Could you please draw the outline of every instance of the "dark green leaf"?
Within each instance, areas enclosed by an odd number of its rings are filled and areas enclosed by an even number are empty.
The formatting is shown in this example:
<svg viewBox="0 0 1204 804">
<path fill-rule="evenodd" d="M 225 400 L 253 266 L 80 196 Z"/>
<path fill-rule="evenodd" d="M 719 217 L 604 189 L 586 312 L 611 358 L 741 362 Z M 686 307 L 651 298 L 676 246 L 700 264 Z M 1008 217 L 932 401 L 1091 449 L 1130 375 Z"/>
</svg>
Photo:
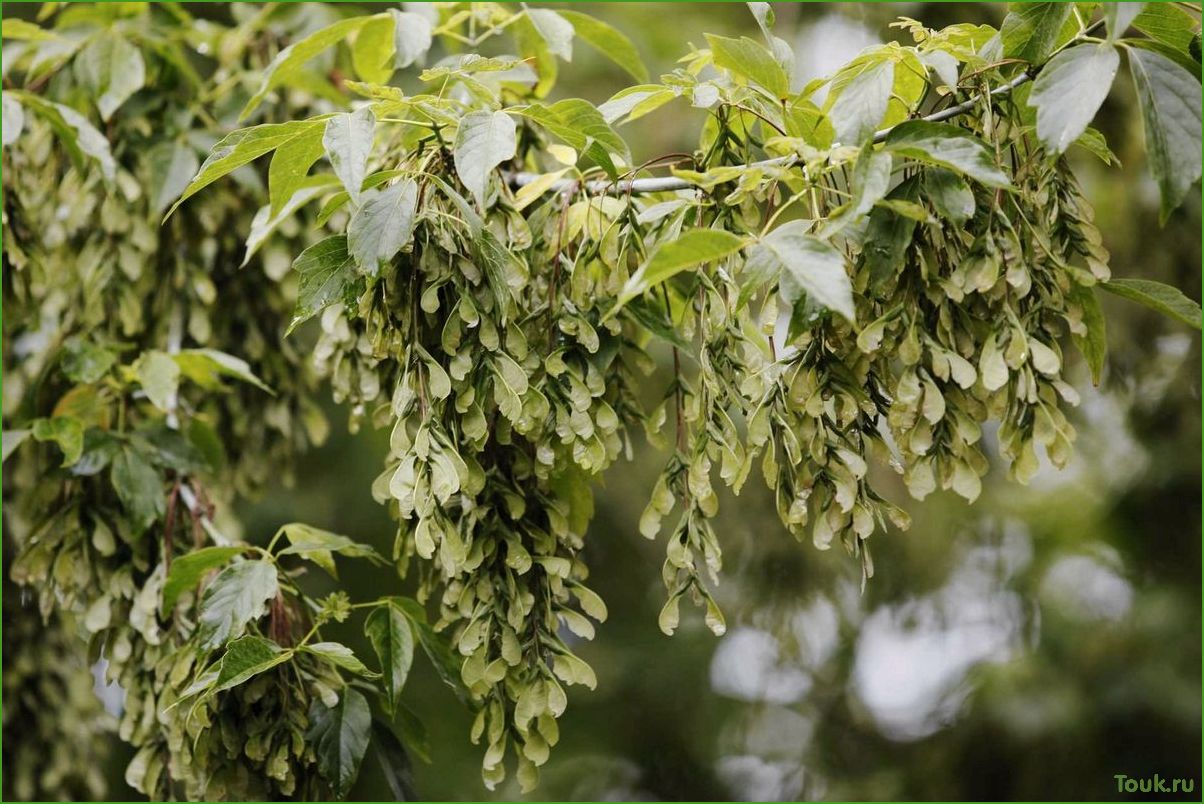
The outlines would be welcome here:
<svg viewBox="0 0 1204 804">
<path fill-rule="evenodd" d="M 899 155 L 952 169 L 990 186 L 1008 188 L 1010 184 L 1007 175 L 1002 172 L 995 163 L 993 154 L 983 142 L 956 125 L 944 123 L 935 123 L 917 120 L 901 123 L 892 130 L 885 142 L 887 149 Z"/>
<path fill-rule="evenodd" d="M 626 282 L 615 306 L 607 315 L 612 316 L 627 302 L 684 270 L 728 256 L 744 247 L 745 239 L 726 231 L 714 229 L 693 229 L 685 232 L 675 240 L 662 243 L 650 257 Z"/>
<path fill-rule="evenodd" d="M 397 606 L 405 615 L 412 625 L 419 642 L 440 678 L 450 687 L 462 701 L 467 701 L 467 692 L 461 679 L 461 659 L 453 652 L 445 639 L 436 634 L 428 622 L 425 611 L 419 603 L 411 598 L 394 596 L 387 599 L 391 604 Z"/>
<path fill-rule="evenodd" d="M 220 178 L 266 154 L 313 130 L 315 126 L 322 126 L 322 122 L 306 121 L 291 121 L 285 123 L 260 125 L 231 132 L 216 143 L 195 176 L 166 214 L 168 218 L 187 199 Z"/>
<path fill-rule="evenodd" d="M 401 609 L 391 602 L 387 602 L 372 611 L 365 621 L 364 630 L 379 659 L 382 670 L 384 695 L 386 710 L 393 713 L 408 676 L 413 657 L 414 639 L 410 623 Z"/>
<path fill-rule="evenodd" d="M 1035 63 L 1042 63 L 1058 44 L 1064 27 L 1071 18 L 1073 4 L 1061 2 L 1044 2 L 1040 3 L 1013 3 L 1002 24 L 1000 33 L 1004 57 L 1015 58 Z"/>
<path fill-rule="evenodd" d="M 288 332 L 332 304 L 342 300 L 347 288 L 354 280 L 356 276 L 353 260 L 348 252 L 346 235 L 336 235 L 320 241 L 305 249 L 292 264 L 299 277 L 298 300 Z"/>
<path fill-rule="evenodd" d="M 361 763 L 368 744 L 371 718 L 368 702 L 361 693 L 350 687 L 345 687 L 336 706 L 329 708 L 318 698 L 312 702 L 309 714 L 310 723 L 306 738 L 317 758 L 319 773 L 332 787 L 337 798 L 345 797 L 358 776 Z"/>
<path fill-rule="evenodd" d="M 221 660 L 218 675 L 212 688 L 213 693 L 233 688 L 264 672 L 289 660 L 293 655 L 293 650 L 284 650 L 274 642 L 258 636 L 247 635 L 230 642 Z"/>
<path fill-rule="evenodd" d="M 1125 278 L 1118 278 L 1099 284 L 1102 288 L 1114 294 L 1137 302 L 1197 329 L 1201 329 L 1201 310 L 1200 305 L 1186 296 L 1179 289 L 1152 280 Z"/>
<path fill-rule="evenodd" d="M 150 463 L 138 452 L 128 447 L 122 447 L 112 459 L 111 472 L 111 481 L 132 523 L 143 530 L 165 512 L 165 501 L 162 478 Z"/>
<path fill-rule="evenodd" d="M 372 727 L 374 749 L 394 801 L 401 802 L 419 800 L 413 782 L 410 762 L 404 746 L 387 723 L 374 719 Z"/>
<path fill-rule="evenodd" d="M 1082 320 L 1087 330 L 1086 335 L 1075 335 L 1074 340 L 1077 347 L 1081 352 L 1089 367 L 1094 385 L 1099 386 L 1106 360 L 1107 348 L 1105 320 L 1093 287 L 1073 285 L 1070 295 L 1071 300 L 1077 303 L 1083 310 Z"/>
<path fill-rule="evenodd" d="M 316 123 L 303 129 L 289 140 L 276 148 L 269 165 L 268 179 L 270 206 L 269 218 L 278 215 L 301 188 L 306 185 L 309 170 L 326 151 L 323 143 L 324 127 Z"/>
<path fill-rule="evenodd" d="M 974 215 L 976 202 L 972 191 L 965 181 L 954 172 L 941 168 L 933 168 L 924 172 L 923 181 L 928 197 L 938 214 L 959 226 Z"/>
</svg>

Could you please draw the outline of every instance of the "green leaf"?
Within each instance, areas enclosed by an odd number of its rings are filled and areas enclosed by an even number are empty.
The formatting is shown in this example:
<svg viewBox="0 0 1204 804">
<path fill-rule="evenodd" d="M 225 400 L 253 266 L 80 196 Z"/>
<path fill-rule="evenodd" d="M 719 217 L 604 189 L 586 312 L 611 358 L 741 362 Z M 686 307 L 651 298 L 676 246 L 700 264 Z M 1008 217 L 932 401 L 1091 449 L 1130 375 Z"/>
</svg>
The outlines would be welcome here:
<svg viewBox="0 0 1204 804">
<path fill-rule="evenodd" d="M 294 654 L 294 650 L 284 650 L 274 642 L 259 636 L 247 635 L 230 642 L 220 662 L 218 674 L 210 691 L 218 692 L 230 689 L 245 683 L 249 679 L 289 660 Z"/>
<path fill-rule="evenodd" d="M 181 594 L 190 589 L 194 588 L 208 571 L 225 564 L 232 558 L 246 550 L 244 546 L 210 546 L 189 553 L 174 559 L 163 587 L 161 610 L 163 618 L 169 617 Z"/>
<path fill-rule="evenodd" d="M 623 287 L 616 304 L 606 316 L 611 317 L 626 303 L 682 271 L 700 264 L 718 260 L 744 248 L 745 240 L 727 231 L 714 229 L 693 229 L 685 232 L 675 240 L 663 243 L 656 249 L 650 257 L 628 280 Z"/>
<path fill-rule="evenodd" d="M 476 199 L 480 209 L 485 210 L 485 195 L 491 172 L 501 163 L 514 157 L 516 152 L 516 128 L 513 119 L 504 112 L 477 111 L 468 114 L 461 120 L 454 147 L 454 162 L 457 173 L 464 185 Z"/>
<path fill-rule="evenodd" d="M 789 77 L 771 52 L 758 42 L 748 37 L 734 39 L 705 33 L 715 66 L 729 71 L 752 82 L 767 92 L 774 101 L 780 101 L 790 96 Z"/>
<path fill-rule="evenodd" d="M 39 442 L 51 441 L 57 444 L 63 453 L 62 467 L 71 466 L 79 460 L 83 451 L 84 429 L 82 422 L 74 416 L 56 416 L 34 420 L 32 428 L 32 436 Z"/>
<path fill-rule="evenodd" d="M 25 429 L 21 430 L 4 430 L 2 434 L 2 460 L 6 461 L 9 456 L 31 435 L 31 430 Z"/>
<path fill-rule="evenodd" d="M 323 142 L 324 127 L 316 123 L 302 130 L 286 142 L 277 147 L 269 164 L 268 179 L 270 207 L 269 217 L 278 215 L 305 184 L 312 165 L 326 152 Z"/>
<path fill-rule="evenodd" d="M 220 572 L 204 591 L 200 604 L 197 623 L 196 640 L 201 651 L 213 650 L 228 640 L 242 635 L 247 625 L 266 614 L 268 601 L 275 597 L 278 592 L 277 570 L 272 562 L 266 559 L 245 561 L 230 565 Z"/>
<path fill-rule="evenodd" d="M 395 20 L 391 14 L 374 16 L 362 26 L 356 35 L 351 50 L 353 68 L 362 81 L 377 84 L 385 84 L 390 78 L 394 70 L 395 44 Z"/>
<path fill-rule="evenodd" d="M 390 714 L 394 713 L 402 690 L 406 682 L 412 664 L 414 648 L 414 635 L 409 621 L 402 610 L 392 602 L 388 602 L 371 611 L 364 624 L 364 630 L 379 659 L 382 670 L 385 707 Z"/>
<path fill-rule="evenodd" d="M 123 37 L 111 32 L 103 32 L 91 38 L 90 42 L 78 55 L 73 65 L 77 80 L 96 97 L 96 104 L 103 120 L 108 121 L 116 110 L 145 84 L 145 66 L 140 50 Z"/>
<path fill-rule="evenodd" d="M 1102 4 L 1104 17 L 1106 21 L 1109 40 L 1114 40 L 1122 36 L 1142 11 L 1144 3 L 1136 2 L 1108 2 Z"/>
<path fill-rule="evenodd" d="M 162 477 L 140 453 L 125 445 L 113 456 L 110 473 L 111 482 L 132 523 L 140 529 L 144 529 L 165 512 L 165 502 Z"/>
<path fill-rule="evenodd" d="M 989 186 L 1008 188 L 1010 184 L 1007 176 L 996 166 L 992 152 L 983 142 L 956 125 L 915 120 L 901 123 L 892 130 L 885 141 L 886 149 L 903 156 L 954 170 Z"/>
<path fill-rule="evenodd" d="M 166 217 L 170 217 L 181 204 L 193 195 L 217 180 L 263 155 L 280 147 L 323 123 L 312 121 L 291 121 L 285 123 L 260 125 L 231 132 L 216 143 L 191 182 L 169 210 Z"/>
<path fill-rule="evenodd" d="M 402 69 L 422 60 L 431 47 L 432 41 L 432 29 L 431 22 L 421 14 L 390 9 L 394 22 L 394 30 L 395 68 Z"/>
<path fill-rule="evenodd" d="M 1073 4 L 1061 2 L 1046 2 L 1042 3 L 1013 3 L 1000 28 L 1000 34 L 1004 57 L 1021 59 L 1033 63 L 1042 63 L 1057 45 L 1064 26 L 1070 18 Z"/>
<path fill-rule="evenodd" d="M 1119 54 L 1114 46 L 1106 42 L 1097 44 L 1083 44 L 1060 52 L 1049 61 L 1036 77 L 1027 104 L 1036 108 L 1037 133 L 1045 147 L 1061 155 L 1083 134 L 1109 92 L 1119 64 Z"/>
<path fill-rule="evenodd" d="M 288 332 L 332 304 L 341 301 L 347 287 L 355 278 L 354 261 L 348 252 L 346 235 L 337 235 L 325 239 L 305 249 L 292 264 L 299 277 L 298 298 Z"/>
<path fill-rule="evenodd" d="M 1071 300 L 1079 305 L 1083 310 L 1082 321 L 1087 330 L 1086 335 L 1074 335 L 1074 342 L 1088 364 L 1094 385 L 1099 386 L 1106 360 L 1107 348 L 1105 319 L 1093 288 L 1074 284 L 1069 295 Z"/>
<path fill-rule="evenodd" d="M 629 73 L 635 80 L 643 83 L 648 81 L 648 73 L 635 46 L 628 37 L 608 24 L 586 14 L 567 10 L 560 10 L 555 12 L 570 22 L 577 36 Z"/>
<path fill-rule="evenodd" d="M 536 121 L 558 138 L 604 169 L 610 178 L 617 178 L 617 171 L 608 154 L 617 154 L 626 159 L 630 156 L 627 144 L 611 127 L 599 110 L 587 101 L 579 99 L 565 99 L 549 106 L 534 104 L 513 110 Z"/>
<path fill-rule="evenodd" d="M 370 670 L 358 659 L 350 648 L 338 642 L 318 642 L 301 646 L 298 650 L 316 655 L 340 667 L 364 676 L 376 676 L 374 672 Z"/>
<path fill-rule="evenodd" d="M 421 736 L 419 743 L 414 743 L 419 737 L 411 732 L 407 734 L 406 727 L 413 722 L 411 718 L 404 718 L 401 727 L 405 740 L 405 746 L 394 733 L 391 727 L 379 719 L 374 719 L 372 727 L 373 734 L 372 743 L 384 777 L 395 802 L 418 800 L 412 777 L 410 761 L 406 752 L 406 746 L 429 762 L 429 757 L 425 752 L 425 732 Z"/>
<path fill-rule="evenodd" d="M 204 388 L 213 390 L 221 387 L 220 377 L 229 377 L 252 385 L 271 394 L 275 393 L 253 373 L 248 363 L 240 358 L 214 349 L 185 349 L 174 355 L 174 361 L 184 376 Z"/>
<path fill-rule="evenodd" d="M 941 168 L 934 168 L 924 171 L 923 180 L 927 195 L 938 214 L 959 226 L 974 215 L 976 204 L 973 192 L 964 180 L 954 172 Z"/>
<path fill-rule="evenodd" d="M 1164 223 L 1171 213 L 1182 201 L 1193 184 L 1201 175 L 1201 90 L 1198 76 L 1194 76 L 1166 57 L 1154 52 L 1134 48 L 1129 50 L 1129 63 L 1143 116 L 1146 146 L 1151 172 L 1161 190 L 1161 206 L 1160 219 Z"/>
<path fill-rule="evenodd" d="M 855 315 L 851 284 L 845 265 L 845 256 L 828 243 L 807 234 L 808 221 L 790 221 L 769 233 L 751 248 L 746 263 L 746 270 L 779 276 L 779 293 L 787 306 L 793 306 L 804 293 L 814 302 L 843 316 L 850 321 L 855 321 Z"/>
<path fill-rule="evenodd" d="M 403 612 L 412 625 L 415 635 L 439 676 L 456 694 L 463 701 L 467 701 L 467 693 L 460 677 L 461 659 L 452 652 L 446 640 L 439 636 L 428 623 L 425 611 L 421 604 L 411 598 L 395 596 L 388 598 L 388 602 Z"/>
<path fill-rule="evenodd" d="M 526 11 L 527 16 L 539 34 L 544 40 L 550 52 L 566 61 L 572 61 L 572 44 L 574 33 L 574 26 L 557 12 L 547 9 L 533 8 Z"/>
<path fill-rule="evenodd" d="M 313 176 L 307 176 L 301 186 L 277 213 L 272 214 L 270 207 L 265 205 L 258 210 L 252 221 L 250 232 L 246 241 L 246 249 L 241 267 L 245 266 L 272 233 L 299 208 L 328 190 L 334 185 L 338 185 L 338 179 L 329 173 Z M 344 191 L 341 195 L 347 201 L 347 196 Z"/>
<path fill-rule="evenodd" d="M 327 121 L 323 137 L 323 144 L 328 158 L 354 204 L 359 204 L 368 159 L 374 138 L 375 116 L 370 106 L 366 106 L 354 112 L 336 115 Z"/>
<path fill-rule="evenodd" d="M 1153 280 L 1126 278 L 1116 278 L 1098 285 L 1104 290 L 1139 303 L 1197 329 L 1201 329 L 1201 306 L 1189 298 L 1176 288 Z"/>
<path fill-rule="evenodd" d="M 314 699 L 309 712 L 310 725 L 305 738 L 316 754 L 319 773 L 329 782 L 337 798 L 345 797 L 358 776 L 361 763 L 368 744 L 371 718 L 368 702 L 360 692 L 348 686 L 342 690 L 338 705 L 329 708 L 319 699 Z"/>
<path fill-rule="evenodd" d="M 133 365 L 133 370 L 148 398 L 155 407 L 165 412 L 170 411 L 173 407 L 179 384 L 180 368 L 170 355 L 158 350 L 148 350 L 141 355 Z"/>
<path fill-rule="evenodd" d="M 380 267 L 388 264 L 399 251 L 412 240 L 418 196 L 418 184 L 411 179 L 405 179 L 380 189 L 369 189 L 363 193 L 361 206 L 354 213 L 348 226 L 348 248 L 362 272 L 376 276 Z"/>
<path fill-rule="evenodd" d="M 259 89 L 249 100 L 240 115 L 240 120 L 246 119 L 262 102 L 269 92 L 297 76 L 308 61 L 331 46 L 347 38 L 373 19 L 379 19 L 380 15 L 347 18 L 326 27 L 283 49 L 275 56 L 265 72 Z"/>
<path fill-rule="evenodd" d="M 111 181 L 116 175 L 116 163 L 112 155 L 108 141 L 87 119 L 70 107 L 50 101 L 28 92 L 12 90 L 5 94 L 17 99 L 25 109 L 36 113 L 48 123 L 64 146 L 77 169 L 83 170 L 85 156 L 96 160 L 106 180 Z"/>
<path fill-rule="evenodd" d="M 55 40 L 60 38 L 57 34 L 43 29 L 33 23 L 18 18 L 10 17 L 0 22 L 0 35 L 4 39 L 35 41 Z"/>
<path fill-rule="evenodd" d="M 198 159 L 194 149 L 178 142 L 162 142 L 150 149 L 147 154 L 146 170 L 148 178 L 148 193 L 152 208 L 157 215 L 161 215 L 184 191 L 198 170 Z"/>
<path fill-rule="evenodd" d="M 0 97 L 2 101 L 2 122 L 0 122 L 0 136 L 3 146 L 8 146 L 18 138 L 24 127 L 24 112 L 22 106 L 15 96 L 5 91 Z"/>
<path fill-rule="evenodd" d="M 887 59 L 878 59 L 867 63 L 865 67 L 844 84 L 830 105 L 827 116 L 834 130 L 835 141 L 847 145 L 859 145 L 873 137 L 887 112 L 894 84 L 894 62 Z"/>
<path fill-rule="evenodd" d="M 366 558 L 377 564 L 385 563 L 382 557 L 371 547 L 352 540 L 348 537 L 327 531 L 303 523 L 295 522 L 284 525 L 280 529 L 290 545 L 278 551 L 277 555 L 288 555 L 295 554 L 318 565 L 333 577 L 338 578 L 337 570 L 333 560 L 334 553 L 354 558 Z"/>
<path fill-rule="evenodd" d="M 1155 40 L 1183 52 L 1187 51 L 1194 34 L 1198 28 L 1198 21 L 1185 10 L 1173 3 L 1154 2 L 1146 3 L 1140 13 L 1132 21 L 1133 27 Z"/>
<path fill-rule="evenodd" d="M 99 381 L 111 368 L 118 357 L 114 352 L 82 337 L 68 339 L 64 345 L 62 353 L 62 369 L 66 377 L 76 383 L 91 383 Z"/>
</svg>

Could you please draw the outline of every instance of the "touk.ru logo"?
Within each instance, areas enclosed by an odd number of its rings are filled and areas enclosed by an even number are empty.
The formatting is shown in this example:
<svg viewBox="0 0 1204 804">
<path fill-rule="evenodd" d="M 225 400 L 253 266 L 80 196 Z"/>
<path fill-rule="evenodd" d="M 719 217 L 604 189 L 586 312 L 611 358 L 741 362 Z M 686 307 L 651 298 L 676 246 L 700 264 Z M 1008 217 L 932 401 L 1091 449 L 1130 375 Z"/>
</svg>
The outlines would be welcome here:
<svg viewBox="0 0 1204 804">
<path fill-rule="evenodd" d="M 1138 793 L 1159 793 L 1163 794 L 1190 793 L 1194 791 L 1195 780 L 1177 778 L 1173 779 L 1163 778 L 1158 773 L 1150 777 L 1141 778 L 1128 776 L 1124 774 L 1115 774 L 1114 777 L 1117 783 L 1117 792 L 1133 794 Z"/>
</svg>

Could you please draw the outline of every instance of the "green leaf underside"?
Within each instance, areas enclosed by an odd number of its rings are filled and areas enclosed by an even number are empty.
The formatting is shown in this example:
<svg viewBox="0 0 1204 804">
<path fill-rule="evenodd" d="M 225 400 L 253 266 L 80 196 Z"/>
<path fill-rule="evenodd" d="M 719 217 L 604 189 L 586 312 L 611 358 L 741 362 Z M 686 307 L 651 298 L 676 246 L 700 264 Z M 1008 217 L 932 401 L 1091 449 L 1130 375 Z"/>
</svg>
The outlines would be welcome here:
<svg viewBox="0 0 1204 804">
<path fill-rule="evenodd" d="M 719 260 L 741 249 L 745 243 L 745 239 L 724 230 L 696 229 L 685 232 L 677 240 L 662 244 L 625 284 L 619 298 L 615 311 L 631 299 L 662 283 L 678 273 L 703 263 Z"/>
<path fill-rule="evenodd" d="M 1199 304 L 1188 297 L 1176 288 L 1153 280 L 1126 278 L 1116 278 L 1098 285 L 1103 289 L 1117 295 L 1137 302 L 1196 329 L 1201 329 L 1201 308 Z"/>
</svg>

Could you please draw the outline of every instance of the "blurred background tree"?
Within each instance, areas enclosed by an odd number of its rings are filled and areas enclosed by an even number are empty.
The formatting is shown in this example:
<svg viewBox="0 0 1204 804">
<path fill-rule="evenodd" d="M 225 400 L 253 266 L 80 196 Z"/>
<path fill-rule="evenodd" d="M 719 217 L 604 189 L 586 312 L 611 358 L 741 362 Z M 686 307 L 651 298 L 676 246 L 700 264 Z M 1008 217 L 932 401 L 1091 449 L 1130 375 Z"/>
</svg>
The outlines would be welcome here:
<svg viewBox="0 0 1204 804">
<path fill-rule="evenodd" d="M 600 489 L 587 554 L 594 584 L 612 612 L 595 642 L 577 646 L 600 676 L 596 693 L 574 688 L 560 743 L 534 796 L 537 800 L 1120 799 L 1113 774 L 1201 778 L 1200 338 L 1143 307 L 1107 298 L 1109 368 L 1097 390 L 1079 364 L 1076 460 L 1062 473 L 1045 466 L 1027 489 L 993 472 L 973 509 L 948 492 L 906 504 L 915 521 L 910 531 L 876 537 L 878 574 L 861 594 L 858 565 L 840 551 L 821 553 L 797 543 L 781 528 L 767 492 L 751 486 L 740 498 L 724 499 L 718 525 L 728 559 L 718 597 L 728 617 L 728 634 L 717 639 L 692 615 L 671 640 L 659 632 L 661 545 L 640 538 L 636 524 L 664 458 L 647 447 Z M 1157 279 L 1200 299 L 1200 202 L 1196 197 L 1158 227 L 1158 193 L 1143 164 L 1140 113 L 1130 83 L 1119 81 L 1095 122 L 1124 166 L 1106 169 L 1085 154 L 1071 154 L 1112 258 L 1113 275 Z M 275 487 L 241 513 L 249 534 L 270 534 L 284 521 L 305 520 L 387 549 L 396 527 L 368 493 L 387 447 L 387 433 L 335 427 L 327 444 L 297 465 L 295 488 Z M 867 45 L 908 37 L 888 24 L 903 14 L 934 28 L 956 22 L 1001 23 L 1005 5 L 966 3 L 827 4 L 775 4 L 777 32 L 796 49 L 799 83 L 829 72 Z M 425 664 L 417 665 L 405 698 L 429 728 L 429 763 L 413 758 L 413 785 L 418 797 L 441 800 L 519 797 L 512 780 L 490 795 L 479 782 L 479 749 L 463 740 L 471 719 Z M 574 4 L 631 35 L 653 75 L 667 70 L 704 31 L 735 37 L 757 30 L 744 4 Z M 636 160 L 691 148 L 704 111 L 676 107 L 633 123 L 626 131 Z M 601 102 L 627 82 L 613 66 L 582 47 L 555 92 Z M 391 569 L 346 567 L 344 585 L 383 594 L 399 585 Z M 367 762 L 352 799 L 390 798 L 378 768 Z M 336 637 L 364 649 L 351 630 Z M 112 759 L 115 780 L 127 758 Z M 329 580 L 311 577 L 315 594 Z"/>
</svg>

